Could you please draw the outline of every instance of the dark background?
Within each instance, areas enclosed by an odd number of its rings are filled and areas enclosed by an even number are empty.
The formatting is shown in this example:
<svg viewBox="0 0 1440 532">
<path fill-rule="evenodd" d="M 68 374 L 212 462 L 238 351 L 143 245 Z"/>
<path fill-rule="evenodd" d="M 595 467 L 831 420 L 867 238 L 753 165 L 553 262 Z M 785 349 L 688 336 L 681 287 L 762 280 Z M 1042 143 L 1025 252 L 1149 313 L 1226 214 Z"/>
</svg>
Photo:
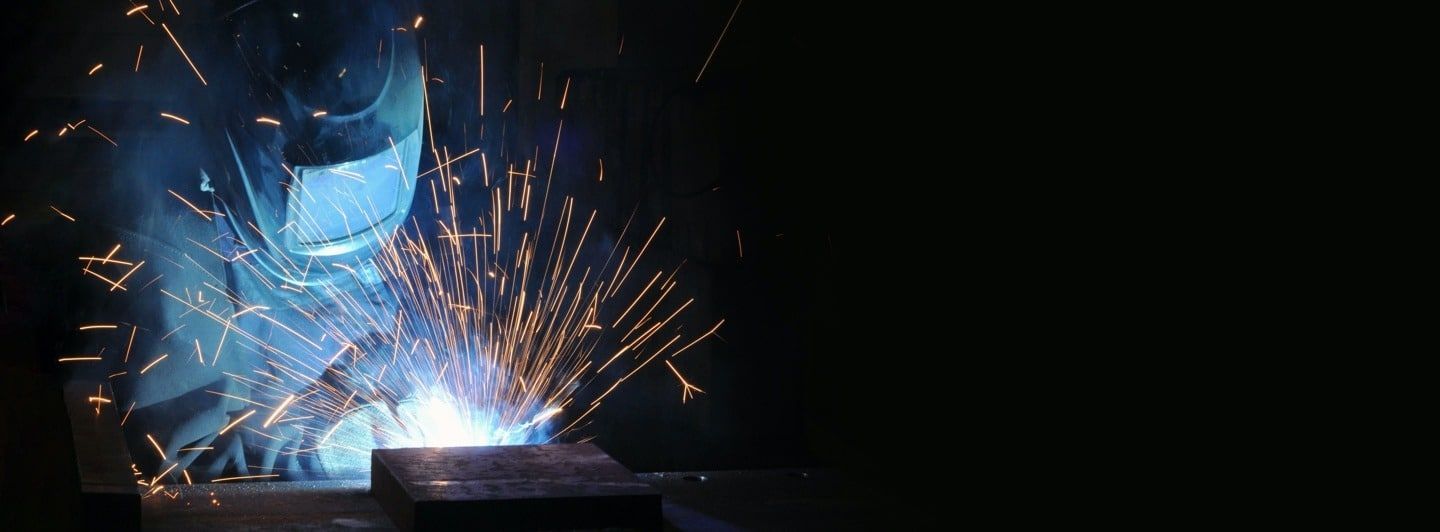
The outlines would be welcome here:
<svg viewBox="0 0 1440 532">
<path fill-rule="evenodd" d="M 866 36 L 835 26 L 807 7 L 756 1 L 744 3 L 699 84 L 694 79 L 736 3 L 729 1 L 424 2 L 426 57 L 444 84 L 431 85 L 436 128 L 463 137 L 451 145 L 471 145 L 477 47 L 486 44 L 486 127 L 503 126 L 521 145 L 486 149 L 548 150 L 558 117 L 566 123 L 556 174 L 613 235 L 633 212 L 644 233 L 662 216 L 668 222 L 649 252 L 657 268 L 685 262 L 680 287 L 697 300 L 689 313 L 697 329 L 725 317 L 721 334 L 678 359 L 690 380 L 707 391 L 682 406 L 679 385 L 663 366 L 644 371 L 604 404 L 587 430 L 603 448 L 635 470 L 689 470 L 831 465 L 867 473 L 884 467 L 869 446 L 898 432 L 866 408 L 885 387 L 871 366 L 900 364 L 860 348 L 879 310 L 862 305 L 863 293 L 888 277 L 884 246 L 852 236 L 882 215 L 874 211 L 890 186 L 861 148 L 866 117 L 885 104 L 852 89 L 865 75 L 853 58 Z M 191 73 L 159 30 L 123 16 L 126 2 L 21 2 L 6 8 L 3 85 L 11 89 L 0 118 L 0 216 L 18 214 L 0 233 L 0 355 L 3 443 L 0 474 L 7 493 L 27 482 L 63 481 L 66 439 L 54 360 L 72 345 L 77 318 L 66 309 L 85 304 L 79 272 L 55 268 L 88 231 L 55 216 L 46 205 L 95 204 L 96 184 L 122 164 L 120 150 L 94 135 L 55 137 L 64 124 L 84 117 L 122 145 L 145 141 L 155 123 L 128 117 L 155 117 L 175 92 L 197 90 Z M 140 76 L 130 72 L 138 43 L 146 45 L 142 70 L 167 68 L 165 76 Z M 572 80 L 566 110 L 554 109 L 566 79 Z M 605 160 L 605 184 L 595 184 L 598 156 Z M 504 118 L 494 115 L 509 97 L 516 105 Z M 744 258 L 737 256 L 736 230 L 744 236 Z M 85 72 L 100 61 L 107 65 L 93 77 Z M 21 143 L 26 132 L 41 129 L 34 141 Z"/>
</svg>

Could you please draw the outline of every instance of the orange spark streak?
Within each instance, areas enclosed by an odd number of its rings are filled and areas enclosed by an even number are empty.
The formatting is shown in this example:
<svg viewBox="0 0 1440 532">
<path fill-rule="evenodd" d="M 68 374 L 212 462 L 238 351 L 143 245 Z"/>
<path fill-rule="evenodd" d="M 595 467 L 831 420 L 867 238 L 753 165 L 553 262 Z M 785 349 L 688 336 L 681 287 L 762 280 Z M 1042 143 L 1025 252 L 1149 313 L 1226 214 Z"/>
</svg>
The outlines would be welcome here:
<svg viewBox="0 0 1440 532">
<path fill-rule="evenodd" d="M 28 141 L 39 133 L 39 129 L 35 129 L 28 133 L 25 137 L 23 141 L 28 143 Z"/>
<path fill-rule="evenodd" d="M 568 97 L 568 92 L 572 78 L 568 77 L 567 78 L 562 95 L 562 99 L 560 104 L 560 108 L 562 111 L 565 107 Z"/>
<path fill-rule="evenodd" d="M 682 348 L 669 356 L 672 358 L 677 356 L 704 339 L 717 331 L 723 324 L 725 320 L 722 319 L 710 330 Z"/>
<path fill-rule="evenodd" d="M 203 211 L 190 202 L 182 196 L 172 190 L 167 189 L 168 192 L 191 208 L 195 212 L 207 220 L 211 220 L 211 217 L 206 213 L 212 211 Z"/>
<path fill-rule="evenodd" d="M 100 279 L 111 285 L 112 287 L 127 291 L 124 287 L 104 276 L 92 271 L 87 268 L 81 271 L 84 272 L 82 273 L 91 275 Z"/>
<path fill-rule="evenodd" d="M 159 474 L 154 477 L 151 482 L 154 484 L 163 477 L 164 477 L 172 470 L 180 464 L 178 462 L 173 464 L 168 468 Z"/>
<path fill-rule="evenodd" d="M 480 116 L 483 117 L 485 113 L 485 59 L 484 46 L 482 43 L 479 50 L 480 58 L 480 67 L 479 108 Z"/>
<path fill-rule="evenodd" d="M 271 415 L 262 426 L 262 428 L 268 428 L 289 405 L 297 398 L 292 394 L 275 409 Z"/>
<path fill-rule="evenodd" d="M 280 476 L 279 474 L 267 474 L 263 475 L 255 475 L 231 477 L 218 478 L 211 481 L 212 483 L 216 483 L 234 480 L 265 478 L 272 478 Z"/>
<path fill-rule="evenodd" d="M 150 434 L 146 434 L 146 437 L 154 447 L 157 451 L 157 453 L 161 456 L 162 460 L 168 459 L 163 449 Z"/>
<path fill-rule="evenodd" d="M 143 55 L 143 49 L 144 47 L 142 43 L 138 48 L 134 69 L 137 73 L 141 62 L 141 59 Z"/>
<path fill-rule="evenodd" d="M 140 374 L 144 374 L 155 365 L 164 359 L 168 358 L 168 354 L 163 354 L 151 362 L 141 369 Z"/>
<path fill-rule="evenodd" d="M 725 35 L 738 12 L 743 0 L 739 0 L 729 19 L 720 34 L 695 79 L 695 83 L 699 82 L 704 72 L 714 55 Z"/>
<path fill-rule="evenodd" d="M 480 148 L 475 148 L 445 163 L 418 175 L 417 180 L 420 178 L 447 167 L 452 164 L 471 155 L 480 151 Z"/>
<path fill-rule="evenodd" d="M 76 222 L 76 219 L 57 208 L 53 206 L 48 207 L 61 216 L 72 222 Z"/>
<path fill-rule="evenodd" d="M 142 266 L 144 265 L 145 261 L 141 261 L 141 262 L 132 267 L 129 271 L 118 280 L 114 282 L 112 288 L 108 291 L 113 291 L 118 288 L 123 289 L 122 283 L 130 276 Z"/>
<path fill-rule="evenodd" d="M 686 401 L 688 397 L 693 397 L 693 394 L 689 391 L 694 390 L 705 394 L 704 390 L 697 387 L 689 383 L 684 378 L 673 365 L 666 359 L 665 363 L 682 383 L 682 404 Z"/>
<path fill-rule="evenodd" d="M 103 359 L 97 356 L 92 357 L 67 357 L 58 359 L 57 362 L 63 362 L 86 361 L 98 361 Z"/>
<path fill-rule="evenodd" d="M 147 9 L 150 7 L 147 5 L 140 5 L 129 10 L 124 14 L 127 16 L 133 15 L 134 13 L 142 11 Z"/>
<path fill-rule="evenodd" d="M 221 429 L 218 434 L 222 435 L 229 430 L 247 418 L 252 415 L 257 411 L 252 409 L 230 423 Z"/>
<path fill-rule="evenodd" d="M 92 126 L 86 126 L 86 127 L 109 142 L 114 146 L 118 147 L 118 143 L 106 135 L 102 132 Z"/>
<path fill-rule="evenodd" d="M 103 67 L 103 63 L 96 65 L 90 69 L 86 76 L 91 75 L 92 75 Z"/>
<path fill-rule="evenodd" d="M 163 22 L 162 27 L 195 73 L 203 85 L 208 86 L 208 83 L 180 44 L 173 34 Z"/>
<path fill-rule="evenodd" d="M 13 213 L 9 215 L 2 221 L 0 221 L 0 226 L 3 226 L 7 224 L 11 221 L 17 216 Z"/>
<path fill-rule="evenodd" d="M 123 427 L 130 414 L 133 410 L 137 403 L 133 401 L 129 408 L 127 408 L 126 414 L 122 418 L 120 422 L 120 426 Z"/>
<path fill-rule="evenodd" d="M 278 126 L 280 125 L 280 122 L 272 118 L 261 116 L 262 117 L 257 117 L 256 122 Z"/>
<path fill-rule="evenodd" d="M 132 332 L 129 338 L 122 362 L 128 362 L 128 358 L 132 349 L 135 336 L 138 329 L 138 325 L 132 325 Z"/>
<path fill-rule="evenodd" d="M 183 124 L 188 125 L 191 123 L 189 121 L 181 117 L 169 113 L 161 112 L 160 116 L 172 119 Z"/>
<path fill-rule="evenodd" d="M 94 324 L 92 325 L 79 326 L 78 330 L 83 331 L 87 330 L 104 329 L 115 329 L 119 326 L 112 324 Z"/>
</svg>

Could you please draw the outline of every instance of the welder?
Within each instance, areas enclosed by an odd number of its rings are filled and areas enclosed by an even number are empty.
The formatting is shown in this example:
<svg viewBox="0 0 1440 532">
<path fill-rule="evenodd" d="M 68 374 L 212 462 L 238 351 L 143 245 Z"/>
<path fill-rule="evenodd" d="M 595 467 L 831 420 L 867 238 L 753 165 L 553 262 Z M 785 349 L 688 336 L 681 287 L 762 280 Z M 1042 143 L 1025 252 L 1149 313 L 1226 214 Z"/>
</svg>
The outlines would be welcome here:
<svg viewBox="0 0 1440 532">
<path fill-rule="evenodd" d="M 409 217 L 422 145 L 423 85 L 416 35 L 407 25 L 418 9 L 409 1 L 285 0 L 235 0 L 187 10 L 185 30 L 176 29 L 206 80 L 191 91 L 194 154 L 179 153 L 149 161 L 186 176 L 156 202 L 165 202 L 119 230 L 123 250 L 146 261 L 146 286 L 130 288 L 127 322 L 133 331 L 119 375 L 111 378 L 133 457 L 146 471 L 187 471 L 194 481 L 222 476 L 274 475 L 304 479 L 326 468 L 308 459 L 304 419 L 321 417 L 303 407 L 282 411 L 279 397 L 305 397 L 331 371 L 359 353 L 354 341 L 395 325 L 396 302 L 390 300 L 372 255 Z"/>
</svg>

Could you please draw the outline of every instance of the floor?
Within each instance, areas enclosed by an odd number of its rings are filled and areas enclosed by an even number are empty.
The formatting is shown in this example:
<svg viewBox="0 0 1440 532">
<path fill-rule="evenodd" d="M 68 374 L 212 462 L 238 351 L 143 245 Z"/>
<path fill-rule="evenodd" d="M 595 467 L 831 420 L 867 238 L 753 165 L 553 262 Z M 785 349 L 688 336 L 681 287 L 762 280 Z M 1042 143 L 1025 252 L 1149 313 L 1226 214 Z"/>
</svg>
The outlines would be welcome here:
<svg viewBox="0 0 1440 532">
<path fill-rule="evenodd" d="M 862 517 L 868 515 L 866 501 L 859 487 L 838 472 L 822 469 L 785 469 L 773 470 L 655 473 L 638 475 L 661 491 L 666 530 L 804 530 L 838 530 L 863 528 Z M 145 530 L 347 530 L 356 529 L 395 530 L 393 525 L 373 498 L 367 494 L 368 480 L 351 481 L 261 482 L 181 487 L 180 495 L 150 497 L 143 502 L 142 517 Z"/>
</svg>

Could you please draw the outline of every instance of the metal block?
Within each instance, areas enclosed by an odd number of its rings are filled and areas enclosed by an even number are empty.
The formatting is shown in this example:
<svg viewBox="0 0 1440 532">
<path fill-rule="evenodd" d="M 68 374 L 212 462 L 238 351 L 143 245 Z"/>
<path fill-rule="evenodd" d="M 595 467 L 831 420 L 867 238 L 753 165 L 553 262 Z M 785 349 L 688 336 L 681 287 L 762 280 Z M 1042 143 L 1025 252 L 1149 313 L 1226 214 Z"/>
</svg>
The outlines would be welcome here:
<svg viewBox="0 0 1440 532">
<path fill-rule="evenodd" d="M 131 469 L 130 455 L 119 425 L 120 416 L 114 405 L 108 402 L 93 401 L 89 398 L 96 395 L 101 386 L 89 381 L 77 380 L 66 384 L 64 393 L 75 449 L 76 467 L 80 484 L 83 521 L 92 529 L 121 530 L 140 530 L 140 493 Z"/>
<path fill-rule="evenodd" d="M 554 444 L 546 445 L 389 449 L 372 451 L 371 493 L 401 530 L 498 529 L 585 529 L 618 528 L 660 530 L 662 519 L 659 493 L 593 444 Z"/>
</svg>

